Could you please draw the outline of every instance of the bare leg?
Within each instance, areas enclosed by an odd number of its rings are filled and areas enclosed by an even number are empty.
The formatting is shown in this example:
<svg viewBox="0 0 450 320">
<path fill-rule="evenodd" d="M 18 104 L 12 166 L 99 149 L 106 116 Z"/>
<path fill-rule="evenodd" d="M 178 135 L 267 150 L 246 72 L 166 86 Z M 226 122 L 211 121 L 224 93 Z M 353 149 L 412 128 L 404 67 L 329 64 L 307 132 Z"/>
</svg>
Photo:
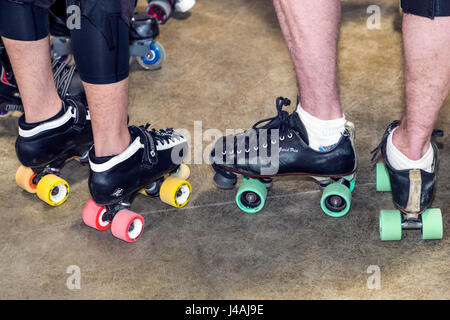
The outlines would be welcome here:
<svg viewBox="0 0 450 320">
<path fill-rule="evenodd" d="M 21 41 L 13 40 L 2 37 L 4 43 L 13 68 L 15 77 L 21 94 L 21 97 L 25 112 L 25 119 L 27 123 L 33 123 L 46 120 L 57 114 L 62 109 L 62 104 L 55 87 L 51 65 L 49 39 L 45 38 L 37 41 Z"/>
<path fill-rule="evenodd" d="M 403 22 L 403 29 L 405 64 L 405 82 L 406 108 L 400 125 L 393 135 L 393 142 L 396 147 L 411 160 L 418 160 L 427 152 L 430 146 L 431 134 L 438 116 L 439 111 L 450 89 L 450 32 L 450 18 L 446 17 L 437 18 L 433 20 L 409 14 L 405 14 Z"/>
<path fill-rule="evenodd" d="M 303 109 L 321 120 L 331 120 L 343 117 L 338 86 L 337 47 L 341 14 L 341 4 L 339 0 L 273 0 L 274 4 L 281 27 L 292 57 L 296 72 L 301 102 Z"/>
<path fill-rule="evenodd" d="M 130 137 L 127 124 L 128 96 L 128 78 L 119 82 L 105 85 L 96 85 L 83 82 L 85 88 L 88 101 L 92 124 L 94 139 L 95 153 L 97 157 L 117 155 L 126 149 L 130 143 Z"/>
</svg>

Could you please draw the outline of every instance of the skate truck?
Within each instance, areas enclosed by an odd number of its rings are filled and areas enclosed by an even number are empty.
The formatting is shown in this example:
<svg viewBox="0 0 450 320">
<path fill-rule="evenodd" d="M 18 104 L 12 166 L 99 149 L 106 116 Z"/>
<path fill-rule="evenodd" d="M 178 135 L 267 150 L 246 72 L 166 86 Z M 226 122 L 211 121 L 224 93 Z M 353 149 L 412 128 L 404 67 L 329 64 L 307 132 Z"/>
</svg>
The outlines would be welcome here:
<svg viewBox="0 0 450 320">
<path fill-rule="evenodd" d="M 155 18 L 160 24 L 164 24 L 170 17 L 177 13 L 183 14 L 186 13 L 193 8 L 196 2 L 195 0 L 148 0 L 148 6 L 146 10 L 147 14 Z"/>
<path fill-rule="evenodd" d="M 156 18 L 139 13 L 135 13 L 132 19 L 129 32 L 130 40 L 130 64 L 135 60 L 144 70 L 157 70 L 161 68 L 164 62 L 166 55 L 165 50 L 162 44 L 155 40 L 159 34 L 159 27 Z M 70 63 L 72 58 L 72 48 L 70 42 L 70 32 L 66 25 L 64 14 L 50 10 L 50 29 L 52 37 L 52 57 L 62 62 Z"/>
<path fill-rule="evenodd" d="M 438 150 L 436 144 L 432 141 L 431 146 L 434 153 L 434 161 L 431 172 L 419 169 L 414 169 L 398 170 L 394 169 L 388 160 L 386 154 L 386 146 L 388 137 L 393 130 L 401 123 L 397 120 L 391 123 L 386 130 L 380 143 L 372 152 L 373 156 L 372 161 L 376 159 L 378 153 L 380 150 L 384 161 L 376 164 L 376 190 L 380 192 L 391 192 L 393 201 L 397 209 L 393 210 L 381 210 L 379 216 L 379 231 L 381 240 L 385 241 L 394 240 L 401 240 L 403 230 L 420 230 L 422 235 L 422 239 L 442 239 L 443 235 L 443 223 L 441 210 L 438 208 L 429 208 L 434 198 L 438 167 Z M 432 135 L 436 137 L 444 136 L 442 130 L 434 130 Z"/>
<path fill-rule="evenodd" d="M 342 217 L 350 211 L 352 192 L 355 186 L 357 163 L 357 158 L 354 140 L 355 133 L 354 126 L 351 122 L 347 122 L 345 131 L 337 144 L 327 151 L 316 151 L 309 147 L 307 133 L 298 115 L 295 111 L 291 114 L 281 108 L 290 105 L 290 100 L 279 96 L 276 102 L 277 116 L 259 121 L 252 128 L 240 134 L 223 137 L 217 141 L 210 155 L 210 160 L 215 173 L 214 182 L 221 189 L 233 189 L 238 181 L 237 176 L 242 174 L 243 180 L 238 189 L 235 199 L 237 206 L 243 211 L 249 213 L 256 213 L 262 210 L 266 203 L 268 192 L 272 187 L 274 178 L 284 176 L 307 176 L 316 180 L 323 191 L 320 203 L 323 212 L 332 217 Z M 270 169 L 274 162 L 278 162 L 275 170 Z"/>
</svg>

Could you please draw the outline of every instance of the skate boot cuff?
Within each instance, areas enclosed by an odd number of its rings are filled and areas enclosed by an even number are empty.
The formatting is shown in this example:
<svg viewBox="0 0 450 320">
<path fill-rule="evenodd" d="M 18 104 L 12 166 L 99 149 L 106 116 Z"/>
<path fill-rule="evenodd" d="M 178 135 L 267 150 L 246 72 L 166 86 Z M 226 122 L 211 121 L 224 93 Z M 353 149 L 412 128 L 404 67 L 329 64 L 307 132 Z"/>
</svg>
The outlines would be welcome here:
<svg viewBox="0 0 450 320">
<path fill-rule="evenodd" d="M 53 121 L 63 117 L 67 110 L 65 110 L 64 106 L 64 102 L 59 112 L 57 114 L 50 118 L 46 120 L 38 122 L 30 123 L 25 122 L 25 115 L 22 115 L 19 119 L 19 125 L 21 129 L 28 130 L 33 129 L 45 123 Z"/>
</svg>

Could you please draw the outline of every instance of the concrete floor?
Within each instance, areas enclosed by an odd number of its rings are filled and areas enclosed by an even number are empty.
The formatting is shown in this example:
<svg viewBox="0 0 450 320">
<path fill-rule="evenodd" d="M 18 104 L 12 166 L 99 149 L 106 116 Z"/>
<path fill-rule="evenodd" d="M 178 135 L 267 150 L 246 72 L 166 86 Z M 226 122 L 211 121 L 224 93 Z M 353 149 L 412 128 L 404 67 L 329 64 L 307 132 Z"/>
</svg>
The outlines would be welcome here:
<svg viewBox="0 0 450 320">
<path fill-rule="evenodd" d="M 264 211 L 257 215 L 244 214 L 234 203 L 235 191 L 219 191 L 212 183 L 213 170 L 206 164 L 191 164 L 193 193 L 191 203 L 182 210 L 172 209 L 156 199 L 137 198 L 131 209 L 143 214 L 148 226 L 138 243 L 128 244 L 114 238 L 109 231 L 101 233 L 85 226 L 81 219 L 82 208 L 90 198 L 87 184 L 88 168 L 70 162 L 62 172 L 72 186 L 69 200 L 61 207 L 51 208 L 15 185 L 14 176 L 19 163 L 15 157 L 14 144 L 17 133 L 16 119 L 0 121 L 0 153 L 3 164 L 0 169 L 0 200 L 3 207 L 0 228 L 0 299 L 185 299 L 255 299 L 323 299 L 450 299 L 450 240 L 448 233 L 450 222 L 450 189 L 446 182 L 450 179 L 450 152 L 448 135 L 442 139 L 440 178 L 434 206 L 443 209 L 445 234 L 442 241 L 422 241 L 418 232 L 405 233 L 401 242 L 380 242 L 378 231 L 378 210 L 393 208 L 391 195 L 375 193 L 375 171 L 368 152 L 376 146 L 387 124 L 400 116 L 402 108 L 401 38 L 398 32 L 397 0 L 343 0 L 343 21 L 340 48 L 341 88 L 346 117 L 356 124 L 360 165 L 352 210 L 344 218 L 334 219 L 322 214 L 319 204 L 321 194 L 317 184 L 310 179 L 287 178 L 276 181 Z M 185 128 L 193 135 L 194 121 L 201 121 L 203 130 L 247 128 L 260 119 L 275 115 L 274 99 L 280 95 L 296 98 L 296 83 L 292 65 L 270 0 L 197 0 L 198 4 L 189 19 L 182 21 L 173 19 L 161 28 L 160 42 L 166 47 L 168 57 L 163 69 L 147 73 L 134 64 L 130 86 L 130 118 L 134 124 L 152 123 L 157 127 Z M 381 30 L 366 29 L 366 7 L 377 3 L 382 9 Z M 81 290 L 68 290 L 66 269 L 71 265 L 79 266 L 81 271 Z M 369 290 L 366 285 L 370 264 L 381 268 L 381 290 Z M 450 101 L 446 101 L 437 128 L 450 128 Z M 211 141 L 205 138 L 191 148 L 198 160 Z"/>
</svg>

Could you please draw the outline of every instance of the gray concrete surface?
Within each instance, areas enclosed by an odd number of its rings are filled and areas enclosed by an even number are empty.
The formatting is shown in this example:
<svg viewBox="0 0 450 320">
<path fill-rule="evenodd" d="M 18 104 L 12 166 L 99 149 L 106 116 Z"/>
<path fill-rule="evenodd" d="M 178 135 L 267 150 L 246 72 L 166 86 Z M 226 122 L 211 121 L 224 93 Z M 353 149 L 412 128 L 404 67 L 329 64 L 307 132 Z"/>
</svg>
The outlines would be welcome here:
<svg viewBox="0 0 450 320">
<path fill-rule="evenodd" d="M 391 0 L 345 0 L 340 47 L 341 88 L 346 117 L 356 124 L 360 165 L 352 210 L 344 218 L 334 219 L 322 214 L 319 204 L 321 193 L 316 183 L 308 178 L 281 178 L 276 181 L 264 211 L 257 215 L 243 214 L 234 203 L 235 191 L 220 191 L 212 183 L 212 168 L 205 164 L 191 164 L 193 193 L 190 205 L 180 210 L 170 208 L 156 199 L 138 197 L 131 209 L 144 215 L 147 225 L 145 232 L 136 244 L 128 244 L 114 238 L 109 231 L 99 232 L 85 226 L 81 219 L 82 208 L 90 198 L 87 184 L 88 168 L 70 162 L 62 171 L 72 187 L 69 200 L 60 207 L 52 208 L 18 188 L 13 180 L 19 163 L 14 153 L 14 143 L 17 132 L 16 118 L 0 121 L 0 154 L 2 161 L 0 172 L 0 200 L 2 204 L 0 230 L 0 299 L 69 299 L 220 299 L 224 298 L 305 299 L 319 298 L 332 299 L 450 299 L 449 181 L 450 153 L 448 134 L 442 140 L 440 178 L 434 206 L 443 209 L 445 233 L 442 241 L 422 241 L 418 232 L 405 233 L 401 242 L 380 242 L 378 232 L 378 210 L 393 208 L 391 195 L 375 193 L 375 171 L 368 152 L 377 144 L 387 124 L 401 115 L 402 105 L 401 37 L 398 31 L 398 2 Z M 193 134 L 194 121 L 202 121 L 203 129 L 249 128 L 257 120 L 275 115 L 274 99 L 280 95 L 296 98 L 296 83 L 292 65 L 270 0 L 198 0 L 191 17 L 183 21 L 173 19 L 161 28 L 160 42 L 166 47 L 168 57 L 163 69 L 146 73 L 133 64 L 130 87 L 130 117 L 133 124 L 151 123 L 157 127 L 185 128 Z M 381 30 L 366 29 L 366 7 L 377 3 L 382 9 Z M 366 285 L 369 265 L 378 265 L 381 271 L 381 290 L 369 290 Z M 81 268 L 81 290 L 69 290 L 66 285 L 70 264 Z M 448 131 L 450 122 L 450 102 L 446 101 L 437 127 Z M 201 154 L 200 143 L 193 151 Z M 203 148 L 212 142 L 203 141 Z"/>
</svg>

